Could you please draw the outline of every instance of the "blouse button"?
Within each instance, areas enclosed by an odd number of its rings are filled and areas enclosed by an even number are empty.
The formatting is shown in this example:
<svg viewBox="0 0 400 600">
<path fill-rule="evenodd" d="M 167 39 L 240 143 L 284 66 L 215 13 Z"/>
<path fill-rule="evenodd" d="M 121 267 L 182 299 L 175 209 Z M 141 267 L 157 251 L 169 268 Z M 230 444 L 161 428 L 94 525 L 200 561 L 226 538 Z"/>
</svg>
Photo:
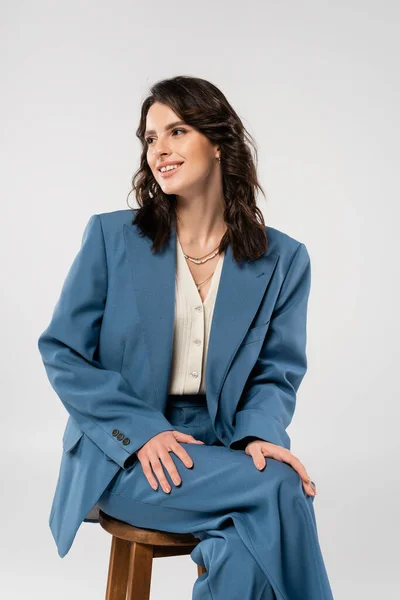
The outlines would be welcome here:
<svg viewBox="0 0 400 600">
<path fill-rule="evenodd" d="M 195 309 L 196 311 L 201 312 L 202 310 L 202 306 L 200 305 L 198 306 L 196 306 Z"/>
<path fill-rule="evenodd" d="M 200 339 L 196 339 L 195 341 L 194 339 L 194 343 L 197 345 L 201 344 L 201 340 Z"/>
<path fill-rule="evenodd" d="M 197 378 L 198 376 L 198 372 L 194 371 L 190 373 L 193 377 Z"/>
</svg>

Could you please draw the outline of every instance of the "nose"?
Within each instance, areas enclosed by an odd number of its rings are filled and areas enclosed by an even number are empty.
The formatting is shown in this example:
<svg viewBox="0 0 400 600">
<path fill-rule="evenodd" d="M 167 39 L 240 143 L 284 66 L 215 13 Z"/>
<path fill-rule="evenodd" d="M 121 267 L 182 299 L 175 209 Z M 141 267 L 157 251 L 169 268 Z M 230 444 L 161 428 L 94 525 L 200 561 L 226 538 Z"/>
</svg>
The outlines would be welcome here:
<svg viewBox="0 0 400 600">
<path fill-rule="evenodd" d="M 159 162 L 167 157 L 170 153 L 169 151 L 164 151 L 160 152 L 157 152 L 156 156 L 157 162 Z"/>
<path fill-rule="evenodd" d="M 155 139 L 151 145 L 151 146 L 154 153 L 157 158 L 160 156 L 170 153 L 170 149 L 168 145 L 168 140 L 162 136 L 160 136 L 156 141 Z"/>
<path fill-rule="evenodd" d="M 158 147 L 153 149 L 153 156 L 154 162 L 156 165 L 160 162 L 167 159 L 170 154 L 170 152 L 168 148 L 162 143 Z"/>
</svg>

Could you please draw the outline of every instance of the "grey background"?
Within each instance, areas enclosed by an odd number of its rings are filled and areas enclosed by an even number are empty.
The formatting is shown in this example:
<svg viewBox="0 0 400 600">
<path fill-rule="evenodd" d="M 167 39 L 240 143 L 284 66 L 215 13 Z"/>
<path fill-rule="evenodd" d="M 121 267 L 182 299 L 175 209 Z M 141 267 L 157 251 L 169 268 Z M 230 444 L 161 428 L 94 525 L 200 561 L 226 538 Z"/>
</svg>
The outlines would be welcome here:
<svg viewBox="0 0 400 600">
<path fill-rule="evenodd" d="M 1 164 L 2 168 L 1 273 L 1 386 L 2 408 L 0 447 L 2 532 L 0 545 L 1 595 L 14 598 L 104 598 L 111 537 L 97 525 L 83 524 L 66 559 L 59 559 L 47 522 L 61 457 L 61 440 L 67 413 L 48 382 L 36 344 L 51 315 L 70 264 L 78 250 L 84 227 L 91 214 L 125 208 L 131 177 L 138 165 L 139 143 L 135 137 L 140 105 L 152 82 L 183 73 L 207 78 L 223 90 L 258 143 L 260 180 L 268 197 L 258 199 L 267 223 L 306 243 L 312 262 L 312 287 L 309 305 L 308 346 L 309 369 L 299 392 L 295 417 L 289 429 L 293 450 L 319 486 L 315 506 L 321 545 L 336 600 L 398 599 L 399 480 L 398 451 L 399 384 L 398 251 L 399 193 L 399 5 L 395 2 L 359 1 L 201 2 L 25 1 L 1 1 Z M 154 560 L 151 598 L 190 599 L 197 567 L 188 556 Z"/>
</svg>

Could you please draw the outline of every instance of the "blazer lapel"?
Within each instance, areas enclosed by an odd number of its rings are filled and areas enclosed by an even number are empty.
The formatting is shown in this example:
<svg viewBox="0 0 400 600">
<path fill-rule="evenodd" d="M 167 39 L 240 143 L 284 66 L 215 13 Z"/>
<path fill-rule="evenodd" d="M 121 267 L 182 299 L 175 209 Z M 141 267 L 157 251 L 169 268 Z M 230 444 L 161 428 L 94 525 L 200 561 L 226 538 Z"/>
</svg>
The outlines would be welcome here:
<svg viewBox="0 0 400 600">
<path fill-rule="evenodd" d="M 134 291 L 153 375 L 153 383 L 161 411 L 165 412 L 168 395 L 173 343 L 175 311 L 176 239 L 176 228 L 172 225 L 170 244 L 160 252 L 153 254 L 151 250 L 152 241 L 148 238 L 140 235 L 138 228 L 131 224 L 124 224 L 124 235 L 128 260 L 131 270 Z M 207 357 L 206 380 L 207 402 L 211 418 L 214 422 L 223 383 L 233 359 L 257 312 L 278 259 L 278 253 L 268 253 L 253 261 L 245 261 L 239 266 L 233 257 L 229 243 L 226 249 L 213 313 Z"/>
<path fill-rule="evenodd" d="M 151 250 L 152 241 L 145 236 L 140 235 L 140 230 L 133 224 L 124 224 L 124 233 L 127 257 L 131 272 L 136 301 L 152 373 L 152 382 L 158 400 L 157 405 L 165 413 L 167 401 L 172 356 L 175 312 L 176 236 L 171 237 L 171 243 L 160 252 L 153 254 Z"/>
</svg>

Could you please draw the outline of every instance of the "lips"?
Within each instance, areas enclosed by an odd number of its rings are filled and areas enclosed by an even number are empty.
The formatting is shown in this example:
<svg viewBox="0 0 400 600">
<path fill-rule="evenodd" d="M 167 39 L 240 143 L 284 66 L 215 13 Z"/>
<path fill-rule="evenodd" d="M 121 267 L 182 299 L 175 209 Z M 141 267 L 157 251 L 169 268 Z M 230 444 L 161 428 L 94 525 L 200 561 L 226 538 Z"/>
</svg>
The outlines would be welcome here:
<svg viewBox="0 0 400 600">
<path fill-rule="evenodd" d="M 179 166 L 177 168 L 171 169 L 167 171 L 163 172 L 159 171 L 161 177 L 164 178 L 169 177 L 176 173 L 181 167 L 184 164 L 182 163 L 172 163 L 175 164 L 179 164 Z"/>
<path fill-rule="evenodd" d="M 183 164 L 183 161 L 165 161 L 156 166 L 158 167 L 157 168 L 160 172 L 160 169 L 168 166 L 179 165 Z"/>
</svg>

